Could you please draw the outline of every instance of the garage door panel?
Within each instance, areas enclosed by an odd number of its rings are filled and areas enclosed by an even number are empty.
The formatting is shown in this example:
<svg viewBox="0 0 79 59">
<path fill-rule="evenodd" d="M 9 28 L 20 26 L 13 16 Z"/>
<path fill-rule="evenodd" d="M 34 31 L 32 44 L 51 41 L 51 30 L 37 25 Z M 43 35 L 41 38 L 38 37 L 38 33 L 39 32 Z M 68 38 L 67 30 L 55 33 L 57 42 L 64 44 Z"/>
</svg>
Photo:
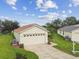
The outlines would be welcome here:
<svg viewBox="0 0 79 59">
<path fill-rule="evenodd" d="M 44 43 L 45 41 L 45 40 L 42 36 L 41 38 L 39 37 L 31 38 L 33 37 L 29 38 L 28 38 L 24 41 L 28 42 L 24 44 L 35 44 Z"/>
<path fill-rule="evenodd" d="M 24 39 L 24 42 L 27 42 L 23 44 L 25 45 L 30 45 L 35 44 L 46 43 L 45 40 L 46 42 L 46 36 L 45 35 L 41 35 L 39 36 L 29 36 L 25 38 L 27 39 Z"/>
</svg>

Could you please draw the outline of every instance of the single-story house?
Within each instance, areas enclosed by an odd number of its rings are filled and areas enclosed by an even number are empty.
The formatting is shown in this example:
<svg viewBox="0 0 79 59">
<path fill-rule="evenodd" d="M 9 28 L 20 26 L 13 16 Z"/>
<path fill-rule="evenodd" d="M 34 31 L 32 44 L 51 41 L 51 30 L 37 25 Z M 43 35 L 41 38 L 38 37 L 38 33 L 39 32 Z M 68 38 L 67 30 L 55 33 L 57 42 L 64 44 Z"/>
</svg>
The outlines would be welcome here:
<svg viewBox="0 0 79 59">
<path fill-rule="evenodd" d="M 43 27 L 37 24 L 28 24 L 30 25 L 26 25 L 22 27 L 18 28 L 14 30 L 14 35 L 16 39 L 19 43 L 19 44 L 23 44 L 24 46 L 38 44 L 43 44 L 48 43 L 48 33 L 47 29 L 46 29 Z"/>
<path fill-rule="evenodd" d="M 59 29 L 58 30 L 58 34 L 59 34 L 66 38 L 69 38 L 73 41 L 79 41 L 79 24 L 76 25 L 66 26 Z"/>
</svg>

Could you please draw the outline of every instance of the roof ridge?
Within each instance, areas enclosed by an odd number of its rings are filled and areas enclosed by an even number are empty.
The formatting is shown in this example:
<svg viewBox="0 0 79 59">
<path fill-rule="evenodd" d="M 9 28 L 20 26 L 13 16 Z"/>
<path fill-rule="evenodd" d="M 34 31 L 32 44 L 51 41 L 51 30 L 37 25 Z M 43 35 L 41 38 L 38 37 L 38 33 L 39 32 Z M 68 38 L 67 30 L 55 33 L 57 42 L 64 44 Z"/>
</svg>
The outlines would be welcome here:
<svg viewBox="0 0 79 59">
<path fill-rule="evenodd" d="M 79 27 L 78 23 L 77 25 L 65 26 L 61 28 L 59 28 L 59 30 L 63 30 L 69 32 L 70 32 L 78 28 L 79 28 Z"/>
<path fill-rule="evenodd" d="M 27 24 L 29 25 L 25 25 L 14 30 L 15 32 L 19 32 L 27 28 L 34 26 L 36 24 Z"/>
<path fill-rule="evenodd" d="M 24 30 L 33 26 L 39 26 L 39 27 L 44 29 L 44 28 L 37 24 L 33 23 L 34 24 L 29 24 L 18 28 L 14 30 L 14 32 L 18 32 L 18 33 Z"/>
</svg>

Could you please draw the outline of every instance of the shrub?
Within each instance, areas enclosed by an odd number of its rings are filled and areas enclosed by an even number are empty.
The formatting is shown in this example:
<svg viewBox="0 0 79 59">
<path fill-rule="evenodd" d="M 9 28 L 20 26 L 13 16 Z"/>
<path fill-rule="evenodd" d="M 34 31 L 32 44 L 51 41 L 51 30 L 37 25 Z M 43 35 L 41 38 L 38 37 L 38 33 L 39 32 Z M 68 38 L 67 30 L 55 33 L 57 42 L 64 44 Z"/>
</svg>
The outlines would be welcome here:
<svg viewBox="0 0 79 59">
<path fill-rule="evenodd" d="M 24 48 L 24 45 L 22 44 L 19 45 L 20 48 Z"/>
<path fill-rule="evenodd" d="M 71 41 L 71 38 L 69 36 L 65 36 L 65 40 L 67 40 Z"/>
<path fill-rule="evenodd" d="M 28 59 L 26 57 L 21 54 L 17 53 L 16 54 L 16 59 Z"/>
</svg>

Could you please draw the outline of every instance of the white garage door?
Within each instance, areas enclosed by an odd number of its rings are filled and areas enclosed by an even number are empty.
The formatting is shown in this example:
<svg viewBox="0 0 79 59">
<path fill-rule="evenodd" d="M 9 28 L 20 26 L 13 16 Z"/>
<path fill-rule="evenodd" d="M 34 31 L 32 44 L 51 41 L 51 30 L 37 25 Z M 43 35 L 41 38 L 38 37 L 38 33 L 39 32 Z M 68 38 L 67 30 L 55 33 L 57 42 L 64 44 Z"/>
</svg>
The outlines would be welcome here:
<svg viewBox="0 0 79 59">
<path fill-rule="evenodd" d="M 38 44 L 42 43 L 42 44 L 46 43 L 46 39 L 47 35 L 46 37 L 45 33 L 35 33 L 37 34 L 33 33 L 35 34 L 26 34 L 25 37 L 27 37 L 23 40 L 25 41 L 24 45 L 29 45 Z"/>
</svg>

